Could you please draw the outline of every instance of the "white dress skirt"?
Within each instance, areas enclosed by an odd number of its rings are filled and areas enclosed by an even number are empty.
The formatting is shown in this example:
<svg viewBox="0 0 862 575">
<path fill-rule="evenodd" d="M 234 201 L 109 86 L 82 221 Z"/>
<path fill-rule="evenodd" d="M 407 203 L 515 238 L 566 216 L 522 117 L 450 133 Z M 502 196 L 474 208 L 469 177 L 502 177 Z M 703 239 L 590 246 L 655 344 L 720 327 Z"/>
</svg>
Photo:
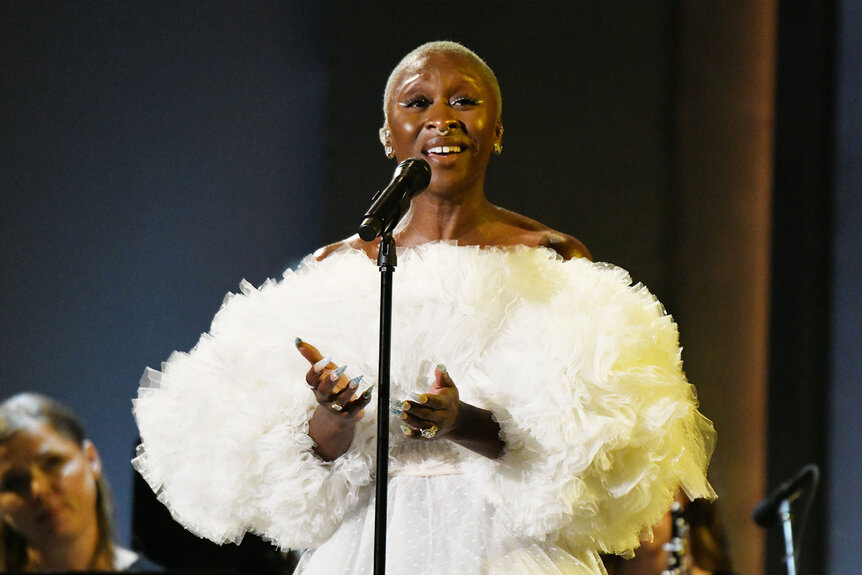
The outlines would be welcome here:
<svg viewBox="0 0 862 575">
<path fill-rule="evenodd" d="M 435 243 L 401 252 L 394 276 L 391 398 L 399 399 L 428 390 L 437 364 L 445 364 L 464 401 L 492 411 L 507 448 L 498 460 L 487 459 L 448 441 L 404 438 L 394 417 L 390 429 L 386 573 L 393 575 L 436 573 L 502 575 L 603 573 L 598 552 L 623 553 L 638 546 L 638 536 L 662 517 L 680 487 L 692 498 L 715 496 L 705 477 L 715 437 L 711 423 L 698 412 L 695 392 L 683 374 L 676 324 L 646 287 L 634 285 L 623 269 L 582 259 L 563 261 L 552 250 L 521 247 L 494 250 Z M 375 263 L 359 251 L 343 250 L 320 262 L 308 257 L 298 269 L 256 288 L 243 283 L 240 294 L 227 297 L 212 326 L 190 353 L 174 353 L 159 371 L 146 372 L 134 409 L 143 442 L 133 463 L 178 521 L 195 534 L 217 542 L 238 542 L 246 532 L 258 533 L 284 549 L 307 549 L 297 573 L 370 575 L 373 570 L 376 400 L 367 407 L 349 452 L 331 463 L 316 458 L 307 430 L 316 402 L 303 377 L 309 366 L 293 346 L 298 336 L 348 368 L 348 377 L 364 376 L 360 391 L 377 380 L 380 273 Z"/>
</svg>

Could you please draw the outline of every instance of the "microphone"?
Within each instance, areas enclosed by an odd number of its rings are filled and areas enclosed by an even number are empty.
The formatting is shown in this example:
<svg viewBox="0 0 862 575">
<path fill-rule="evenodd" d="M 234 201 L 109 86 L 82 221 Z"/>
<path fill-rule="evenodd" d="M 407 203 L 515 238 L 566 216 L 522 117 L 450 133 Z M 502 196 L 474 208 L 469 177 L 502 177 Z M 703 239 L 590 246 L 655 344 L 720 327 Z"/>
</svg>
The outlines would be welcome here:
<svg viewBox="0 0 862 575">
<path fill-rule="evenodd" d="M 362 240 L 370 241 L 386 232 L 390 232 L 406 212 L 411 198 L 429 186 L 431 177 L 431 169 L 428 163 L 422 158 L 415 157 L 404 160 L 397 166 L 390 184 L 383 190 L 376 193 L 372 199 L 372 204 L 365 214 L 358 233 Z"/>
<path fill-rule="evenodd" d="M 796 496 L 803 489 L 809 485 L 816 485 L 819 478 L 819 467 L 815 464 L 808 464 L 790 480 L 784 482 L 772 493 L 758 504 L 752 512 L 752 516 L 755 522 L 762 527 L 769 527 L 776 519 L 778 509 L 782 502 Z"/>
</svg>

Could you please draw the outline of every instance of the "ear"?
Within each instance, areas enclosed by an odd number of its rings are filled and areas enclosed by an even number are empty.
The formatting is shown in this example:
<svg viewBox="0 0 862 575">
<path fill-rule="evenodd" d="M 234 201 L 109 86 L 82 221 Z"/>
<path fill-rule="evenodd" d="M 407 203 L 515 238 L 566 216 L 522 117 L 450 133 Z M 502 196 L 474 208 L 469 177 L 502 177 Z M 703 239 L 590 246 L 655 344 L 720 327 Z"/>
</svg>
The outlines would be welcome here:
<svg viewBox="0 0 862 575">
<path fill-rule="evenodd" d="M 502 122 L 498 120 L 495 127 L 495 141 L 494 143 L 502 145 L 502 138 L 504 129 Z"/>
<path fill-rule="evenodd" d="M 380 128 L 379 133 L 379 138 L 384 148 L 384 152 L 387 158 L 391 159 L 395 159 L 395 154 L 391 144 L 390 131 L 388 127 L 388 123 L 384 123 L 383 127 Z"/>
<path fill-rule="evenodd" d="M 391 145 L 390 138 L 390 129 L 389 131 L 388 123 L 384 123 L 384 124 L 379 130 L 378 136 L 381 143 L 384 147 Z"/>
<path fill-rule="evenodd" d="M 101 459 L 95 446 L 90 440 L 84 440 L 83 444 L 82 444 L 85 457 L 91 470 L 95 478 L 98 479 L 101 477 L 102 465 Z"/>
</svg>

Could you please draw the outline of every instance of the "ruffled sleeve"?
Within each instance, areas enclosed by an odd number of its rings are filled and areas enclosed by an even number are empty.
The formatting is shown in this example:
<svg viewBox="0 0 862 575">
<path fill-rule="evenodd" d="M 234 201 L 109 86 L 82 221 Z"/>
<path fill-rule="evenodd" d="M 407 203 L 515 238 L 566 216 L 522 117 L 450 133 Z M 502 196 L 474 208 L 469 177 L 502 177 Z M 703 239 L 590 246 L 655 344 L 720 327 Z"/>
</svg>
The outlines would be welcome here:
<svg viewBox="0 0 862 575">
<path fill-rule="evenodd" d="M 367 303 L 373 326 L 377 303 L 349 299 L 348 286 L 375 281 L 374 268 L 364 256 L 346 256 L 338 268 L 308 260 L 298 273 L 288 272 L 282 282 L 268 282 L 258 289 L 243 283 L 241 294 L 228 296 L 209 330 L 190 353 L 174 353 L 160 371 L 147 370 L 133 408 L 143 442 L 133 463 L 177 521 L 197 535 L 219 543 L 239 541 L 245 532 L 255 532 L 285 548 L 311 548 L 324 541 L 363 495 L 363 488 L 371 484 L 374 465 L 374 413 L 363 418 L 350 451 L 332 463 L 316 458 L 307 430 L 316 403 L 303 378 L 309 366 L 295 348 L 294 338 L 300 336 L 324 349 L 340 349 L 339 362 L 350 365 L 348 375 L 375 374 L 365 360 L 376 355 L 361 335 L 342 334 L 332 326 L 340 314 L 362 315 L 362 303 Z M 325 314 L 312 303 L 326 302 Z M 373 377 L 366 377 L 366 384 L 373 384 Z"/>
<path fill-rule="evenodd" d="M 706 468 L 713 449 L 714 431 L 711 422 L 699 414 L 694 390 L 683 373 L 676 325 L 653 295 L 640 285 L 631 286 L 629 276 L 621 269 L 584 260 L 536 262 L 532 280 L 515 271 L 505 281 L 509 287 L 527 283 L 517 291 L 526 295 L 510 306 L 504 328 L 483 359 L 483 367 L 470 373 L 482 390 L 479 401 L 494 413 L 507 446 L 503 457 L 497 461 L 472 459 L 491 501 L 506 509 L 515 529 L 528 536 L 553 541 L 573 550 L 594 549 L 620 553 L 638 546 L 638 534 L 656 523 L 667 509 L 680 486 L 693 498 L 716 496 L 706 480 Z"/>
<path fill-rule="evenodd" d="M 698 413 L 694 390 L 684 377 L 676 325 L 653 295 L 618 268 L 582 260 L 562 261 L 550 250 L 522 248 L 499 250 L 428 244 L 399 257 L 393 315 L 392 382 L 399 392 L 425 392 L 435 364 L 446 363 L 464 401 L 492 410 L 507 445 L 504 457 L 494 462 L 466 452 L 462 455 L 465 480 L 473 481 L 510 522 L 510 529 L 534 539 L 555 541 L 577 554 L 584 550 L 624 551 L 637 546 L 637 534 L 662 517 L 679 485 L 692 497 L 714 497 L 705 475 L 714 439 L 711 423 Z M 374 469 L 376 402 L 370 403 L 349 452 L 330 464 L 315 458 L 306 426 L 316 404 L 303 379 L 309 366 L 294 348 L 294 337 L 300 336 L 348 367 L 348 376 L 365 375 L 367 384 L 375 382 L 377 370 L 379 275 L 376 266 L 361 252 L 336 253 L 322 262 L 306 261 L 297 272 L 256 289 L 248 285 L 227 300 L 209 330 L 190 353 L 175 353 L 158 372 L 147 373 L 134 408 L 143 443 L 135 465 L 178 521 L 197 534 L 218 542 L 239 540 L 246 531 L 256 532 L 284 547 L 311 548 L 325 541 L 351 509 L 369 502 Z"/>
</svg>

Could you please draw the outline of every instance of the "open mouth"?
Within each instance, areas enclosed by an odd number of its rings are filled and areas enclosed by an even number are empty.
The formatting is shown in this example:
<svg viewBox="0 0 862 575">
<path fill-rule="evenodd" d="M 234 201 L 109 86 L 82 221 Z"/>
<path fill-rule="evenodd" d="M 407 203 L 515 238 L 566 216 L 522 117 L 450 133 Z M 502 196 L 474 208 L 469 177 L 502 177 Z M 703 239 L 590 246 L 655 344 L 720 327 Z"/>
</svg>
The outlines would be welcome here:
<svg viewBox="0 0 862 575">
<path fill-rule="evenodd" d="M 425 154 L 432 155 L 448 155 L 457 154 L 461 152 L 462 148 L 459 146 L 435 146 L 425 151 Z"/>
</svg>

